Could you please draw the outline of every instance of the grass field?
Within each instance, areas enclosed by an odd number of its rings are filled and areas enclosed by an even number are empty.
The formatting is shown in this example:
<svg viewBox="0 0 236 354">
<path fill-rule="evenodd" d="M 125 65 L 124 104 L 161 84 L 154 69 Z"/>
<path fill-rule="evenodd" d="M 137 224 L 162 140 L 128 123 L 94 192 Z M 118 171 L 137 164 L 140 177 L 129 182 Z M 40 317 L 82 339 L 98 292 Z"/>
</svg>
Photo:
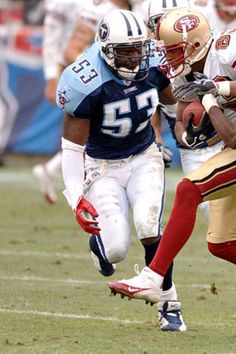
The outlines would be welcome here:
<svg viewBox="0 0 236 354">
<path fill-rule="evenodd" d="M 49 206 L 45 204 L 30 173 L 30 168 L 3 167 L 0 171 L 1 218 L 0 260 L 0 353 L 48 354 L 53 353 L 98 354 L 102 353 L 117 354 L 183 354 L 236 354 L 236 303 L 235 299 L 236 281 L 234 266 L 215 258 L 208 253 L 205 240 L 207 222 L 199 212 L 195 230 L 191 240 L 178 256 L 175 263 L 175 281 L 183 308 L 184 319 L 188 327 L 187 333 L 166 333 L 159 331 L 156 308 L 148 306 L 141 301 L 122 299 L 110 295 L 107 285 L 108 279 L 103 278 L 93 267 L 87 244 L 88 238 L 78 227 L 70 209 L 61 195 L 56 206 Z M 126 260 L 118 265 L 116 274 L 110 279 L 118 279 L 134 276 L 133 265 L 138 262 L 140 269 L 144 265 L 142 248 L 134 236 L 131 249 Z M 173 171 L 167 170 L 168 190 L 164 222 L 166 221 L 173 198 L 173 185 L 180 174 Z M 216 287 L 215 294 L 211 290 L 213 283 Z"/>
</svg>

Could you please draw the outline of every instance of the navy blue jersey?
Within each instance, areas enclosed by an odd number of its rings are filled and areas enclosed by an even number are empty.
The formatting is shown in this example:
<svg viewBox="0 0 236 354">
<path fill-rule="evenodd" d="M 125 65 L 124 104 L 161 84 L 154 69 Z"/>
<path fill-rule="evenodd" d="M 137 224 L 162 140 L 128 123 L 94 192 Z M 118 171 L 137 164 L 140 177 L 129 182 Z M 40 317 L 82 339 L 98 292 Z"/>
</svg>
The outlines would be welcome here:
<svg viewBox="0 0 236 354">
<path fill-rule="evenodd" d="M 57 105 L 66 112 L 75 117 L 91 120 L 90 130 L 88 140 L 86 146 L 86 151 L 88 155 L 95 158 L 110 159 L 120 159 L 137 154 L 145 150 L 155 139 L 154 132 L 150 123 L 150 118 L 154 112 L 159 102 L 158 93 L 167 87 L 170 82 L 157 68 L 159 60 L 159 56 L 154 56 L 150 60 L 150 70 L 146 79 L 141 81 L 132 82 L 119 79 L 113 75 L 105 63 L 100 54 L 99 48 L 97 42 L 76 61 L 65 69 L 60 80 L 57 91 Z"/>
</svg>

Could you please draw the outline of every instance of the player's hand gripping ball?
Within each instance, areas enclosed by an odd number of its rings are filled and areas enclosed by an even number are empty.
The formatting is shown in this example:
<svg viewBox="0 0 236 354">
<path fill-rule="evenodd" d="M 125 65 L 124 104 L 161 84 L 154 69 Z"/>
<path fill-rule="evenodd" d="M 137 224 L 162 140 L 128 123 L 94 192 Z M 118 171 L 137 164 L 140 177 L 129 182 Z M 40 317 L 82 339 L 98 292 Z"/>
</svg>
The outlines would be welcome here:
<svg viewBox="0 0 236 354">
<path fill-rule="evenodd" d="M 182 137 L 183 142 L 189 147 L 194 149 L 200 147 L 204 146 L 204 144 L 212 134 L 215 130 L 204 107 L 198 99 L 188 104 L 183 111 L 182 117 L 182 121 L 185 127 L 185 131 Z"/>
</svg>

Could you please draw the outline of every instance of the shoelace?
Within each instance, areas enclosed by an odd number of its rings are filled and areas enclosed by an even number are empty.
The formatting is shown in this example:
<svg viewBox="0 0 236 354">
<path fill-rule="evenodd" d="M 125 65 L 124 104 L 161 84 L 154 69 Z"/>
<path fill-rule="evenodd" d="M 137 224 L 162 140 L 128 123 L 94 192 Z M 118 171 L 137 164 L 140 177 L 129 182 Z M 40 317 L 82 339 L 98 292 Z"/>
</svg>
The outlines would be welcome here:
<svg viewBox="0 0 236 354">
<path fill-rule="evenodd" d="M 134 270 L 137 276 L 141 275 L 140 274 L 139 268 L 138 264 L 135 264 L 134 266 Z"/>
</svg>

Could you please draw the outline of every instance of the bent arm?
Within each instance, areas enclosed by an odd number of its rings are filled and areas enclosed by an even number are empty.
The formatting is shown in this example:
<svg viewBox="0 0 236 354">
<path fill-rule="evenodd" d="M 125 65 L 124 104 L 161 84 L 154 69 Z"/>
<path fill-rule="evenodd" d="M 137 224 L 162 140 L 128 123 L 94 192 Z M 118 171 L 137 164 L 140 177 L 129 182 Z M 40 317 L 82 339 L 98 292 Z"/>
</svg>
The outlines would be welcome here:
<svg viewBox="0 0 236 354">
<path fill-rule="evenodd" d="M 221 110 L 220 108 L 216 106 L 212 106 L 209 111 L 208 114 L 212 123 L 214 127 L 221 137 L 225 144 L 233 149 L 236 149 L 236 125 L 231 122 L 225 115 Z"/>
<path fill-rule="evenodd" d="M 83 53 L 92 43 L 94 40 L 94 32 L 90 27 L 85 24 L 81 22 L 78 22 L 74 31 L 65 48 L 64 53 L 64 57 L 67 63 L 70 64 L 75 61 L 77 57 Z"/>
<path fill-rule="evenodd" d="M 188 104 L 187 102 L 178 101 L 177 108 L 176 122 L 175 125 L 174 129 L 175 135 L 180 144 L 184 144 L 184 142 L 182 140 L 183 133 L 185 132 L 185 127 L 182 121 L 182 117 L 183 111 Z"/>
<path fill-rule="evenodd" d="M 172 87 L 170 83 L 164 90 L 158 92 L 159 96 L 159 98 L 160 102 L 164 105 L 172 105 L 176 104 L 176 100 L 172 92 Z"/>
<path fill-rule="evenodd" d="M 73 117 L 66 113 L 65 114 L 64 119 L 64 123 L 62 143 L 62 170 L 63 178 L 66 189 L 65 195 L 69 204 L 72 207 L 73 211 L 76 207 L 80 198 L 83 193 L 84 169 L 84 155 L 85 145 L 87 141 L 89 133 L 90 123 L 90 119 L 80 119 L 76 117 Z"/>
<path fill-rule="evenodd" d="M 226 116 L 219 107 L 215 98 L 212 94 L 208 94 L 204 96 L 203 95 L 202 103 L 204 106 L 214 127 L 226 145 L 232 148 L 232 149 L 236 149 L 236 125 L 232 122 Z"/>
</svg>

